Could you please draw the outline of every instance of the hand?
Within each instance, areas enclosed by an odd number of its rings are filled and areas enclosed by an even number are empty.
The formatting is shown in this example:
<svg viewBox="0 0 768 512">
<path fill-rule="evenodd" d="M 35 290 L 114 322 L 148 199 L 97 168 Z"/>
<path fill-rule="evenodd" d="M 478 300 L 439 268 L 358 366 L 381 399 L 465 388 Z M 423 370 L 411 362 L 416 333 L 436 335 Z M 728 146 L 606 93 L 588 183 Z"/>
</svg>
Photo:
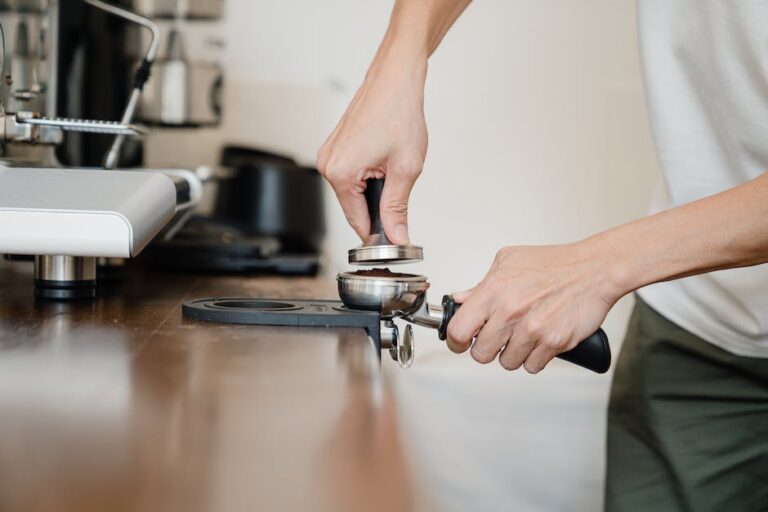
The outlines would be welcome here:
<svg viewBox="0 0 768 512">
<path fill-rule="evenodd" d="M 422 170 L 427 148 L 427 132 L 423 109 L 424 82 L 426 75 L 426 57 L 412 65 L 380 53 L 359 90 L 333 132 L 318 152 L 318 169 L 333 187 L 348 221 L 362 239 L 370 233 L 370 222 L 364 193 L 367 178 L 386 178 L 381 200 L 381 219 L 387 237 L 395 244 L 409 244 L 407 215 L 409 196 L 415 182 Z"/>
<path fill-rule="evenodd" d="M 500 363 L 506 370 L 514 370 L 522 366 L 530 373 L 539 373 L 556 355 L 571 349 L 598 329 L 610 309 L 623 294 L 611 281 L 610 263 L 605 255 L 583 242 L 578 244 L 538 247 L 509 247 L 500 249 L 488 274 L 475 288 L 454 295 L 454 299 L 463 305 L 448 325 L 448 347 L 459 354 L 472 346 L 471 355 L 479 363 L 490 363 L 498 354 Z"/>
</svg>

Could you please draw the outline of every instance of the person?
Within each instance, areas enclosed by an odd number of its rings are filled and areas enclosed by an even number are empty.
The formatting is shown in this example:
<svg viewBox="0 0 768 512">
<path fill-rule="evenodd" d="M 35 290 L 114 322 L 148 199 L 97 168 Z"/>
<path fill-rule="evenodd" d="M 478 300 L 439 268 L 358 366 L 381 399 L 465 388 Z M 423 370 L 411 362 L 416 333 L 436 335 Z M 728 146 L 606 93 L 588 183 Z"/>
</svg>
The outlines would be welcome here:
<svg viewBox="0 0 768 512">
<path fill-rule="evenodd" d="M 480 364 L 497 360 L 506 369 L 540 372 L 555 355 L 570 349 L 600 326 L 610 309 L 622 296 L 640 290 L 615 372 L 609 405 L 605 509 L 610 510 L 768 511 L 768 265 L 768 224 L 768 87 L 768 3 L 763 0 L 637 0 L 642 64 L 651 124 L 669 198 L 654 214 L 574 243 L 540 247 L 506 247 L 500 250 L 485 278 L 473 288 L 453 295 L 463 306 L 448 326 L 448 346 L 457 353 L 468 351 Z M 471 0 L 397 0 L 388 29 L 359 90 L 336 127 L 318 153 L 318 167 L 333 188 L 350 224 L 361 237 L 368 233 L 369 222 L 363 194 L 366 178 L 386 176 L 380 213 L 387 236 L 396 244 L 408 243 L 408 197 L 420 174 L 427 150 L 427 130 L 422 106 L 428 58 Z"/>
</svg>

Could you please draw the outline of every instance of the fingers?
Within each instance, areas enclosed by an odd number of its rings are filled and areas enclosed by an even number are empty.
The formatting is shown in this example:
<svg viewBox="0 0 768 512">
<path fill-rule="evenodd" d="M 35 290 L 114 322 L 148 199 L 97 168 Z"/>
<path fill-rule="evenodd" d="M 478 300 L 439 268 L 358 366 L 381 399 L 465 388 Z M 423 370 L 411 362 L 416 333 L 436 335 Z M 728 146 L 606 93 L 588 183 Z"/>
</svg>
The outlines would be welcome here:
<svg viewBox="0 0 768 512">
<path fill-rule="evenodd" d="M 544 369 L 551 360 L 568 349 L 570 337 L 566 333 L 571 330 L 566 327 L 554 325 L 549 325 L 545 332 L 541 328 L 539 332 L 538 341 L 536 346 L 527 357 L 524 363 L 525 370 L 534 374 L 539 372 Z"/>
<path fill-rule="evenodd" d="M 510 338 L 512 334 L 512 326 L 508 321 L 500 312 L 496 312 L 481 329 L 476 338 L 471 350 L 472 357 L 479 363 L 486 364 L 493 361 Z"/>
<path fill-rule="evenodd" d="M 462 304 L 470 298 L 476 287 L 466 290 L 452 293 L 451 296 L 457 304 Z"/>
<path fill-rule="evenodd" d="M 475 288 L 474 287 L 471 289 L 451 294 L 451 296 L 457 304 L 463 304 L 468 300 Z M 468 349 L 469 345 L 458 343 L 453 340 L 449 337 L 446 341 L 448 348 L 455 353 L 462 353 Z"/>
<path fill-rule="evenodd" d="M 370 178 L 382 178 L 385 172 L 379 167 L 365 167 L 356 169 L 355 167 L 347 165 L 329 164 L 324 154 L 318 160 L 318 169 L 333 188 L 347 220 L 362 240 L 370 233 L 370 219 L 364 193 L 366 186 L 366 180 Z"/>
<path fill-rule="evenodd" d="M 405 245 L 409 244 L 408 221 L 407 217 L 409 197 L 414 184 L 421 170 L 420 166 L 414 170 L 414 166 L 389 166 L 381 200 L 380 212 L 382 223 L 388 239 L 397 245 Z"/>
<path fill-rule="evenodd" d="M 380 216 L 386 235 L 394 244 L 405 245 L 409 243 L 407 212 L 410 193 L 423 165 L 423 159 L 410 159 L 396 158 L 386 163 L 386 156 L 381 161 L 381 155 L 362 158 L 358 155 L 344 154 L 342 159 L 336 147 L 336 131 L 318 152 L 317 161 L 318 170 L 332 186 L 348 221 L 362 240 L 369 234 L 370 220 L 363 195 L 366 179 L 387 177 L 380 202 Z"/>
<path fill-rule="evenodd" d="M 457 354 L 463 353 L 471 346 L 471 342 L 467 344 L 458 342 L 454 340 L 449 337 L 446 341 L 447 347 L 453 352 Z"/>
<path fill-rule="evenodd" d="M 511 336 L 499 357 L 499 362 L 504 369 L 511 371 L 519 369 L 524 363 L 537 345 L 537 340 L 524 329 L 520 326 Z"/>
<path fill-rule="evenodd" d="M 507 370 L 515 370 L 523 366 L 528 373 L 534 374 L 539 372 L 545 368 L 547 364 L 563 350 L 563 345 L 557 334 L 550 329 L 544 329 L 542 324 L 536 319 L 527 318 L 517 324 L 512 336 L 499 357 L 500 364 Z"/>
<path fill-rule="evenodd" d="M 341 192 L 337 191 L 336 194 L 348 222 L 362 240 L 370 233 L 370 220 L 365 197 L 361 194 L 352 191 L 348 192 L 344 191 Z"/>
<path fill-rule="evenodd" d="M 541 323 L 529 317 L 519 317 L 515 314 L 516 308 L 508 301 L 500 301 L 487 289 L 480 287 L 453 294 L 454 300 L 463 304 L 448 326 L 448 346 L 453 352 L 462 353 L 471 347 L 471 356 L 479 363 L 488 364 L 498 357 L 501 367 L 511 371 L 523 367 L 530 373 L 539 373 L 560 351 L 561 344 L 555 336 L 547 336 Z"/>
<path fill-rule="evenodd" d="M 526 359 L 524 363 L 524 368 L 528 373 L 535 374 L 543 370 L 550 361 L 558 355 L 559 350 L 553 347 L 548 343 L 540 341 Z"/>
<path fill-rule="evenodd" d="M 448 346 L 453 352 L 462 353 L 466 351 L 471 345 L 474 338 L 480 331 L 487 321 L 489 316 L 485 305 L 481 297 L 474 296 L 465 302 L 451 320 L 448 326 L 448 337 L 447 342 Z"/>
</svg>

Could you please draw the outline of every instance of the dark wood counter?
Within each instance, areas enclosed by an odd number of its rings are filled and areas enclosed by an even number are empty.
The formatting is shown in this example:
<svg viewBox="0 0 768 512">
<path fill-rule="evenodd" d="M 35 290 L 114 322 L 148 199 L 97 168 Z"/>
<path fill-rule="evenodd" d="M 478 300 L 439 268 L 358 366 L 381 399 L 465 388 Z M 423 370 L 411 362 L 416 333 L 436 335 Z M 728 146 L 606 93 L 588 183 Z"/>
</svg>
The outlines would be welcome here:
<svg viewBox="0 0 768 512">
<path fill-rule="evenodd" d="M 216 295 L 298 298 L 336 298 L 332 280 L 216 277 L 134 273 L 114 292 L 91 302 L 43 303 L 34 301 L 30 265 L 0 263 L 0 512 L 80 511 L 407 510 L 410 495 L 392 400 L 382 380 L 377 354 L 362 330 L 256 327 L 198 323 L 181 318 L 181 303 L 186 299 Z"/>
</svg>

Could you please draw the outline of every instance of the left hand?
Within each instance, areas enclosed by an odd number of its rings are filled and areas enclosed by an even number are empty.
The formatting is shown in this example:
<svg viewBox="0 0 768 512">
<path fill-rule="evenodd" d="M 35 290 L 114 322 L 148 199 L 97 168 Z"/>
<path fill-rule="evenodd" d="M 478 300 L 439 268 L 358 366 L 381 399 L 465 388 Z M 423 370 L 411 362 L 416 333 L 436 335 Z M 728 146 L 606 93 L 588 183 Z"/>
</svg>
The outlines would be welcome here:
<svg viewBox="0 0 768 512">
<path fill-rule="evenodd" d="M 498 354 L 500 363 L 506 370 L 514 370 L 522 366 L 530 373 L 538 373 L 557 355 L 573 348 L 599 328 L 610 309 L 623 294 L 612 282 L 609 257 L 583 243 L 537 247 L 507 247 L 500 250 L 486 277 L 473 289 L 452 295 L 462 306 L 448 325 L 448 347 L 458 354 L 472 347 L 471 355 L 479 363 L 490 363 Z"/>
</svg>

